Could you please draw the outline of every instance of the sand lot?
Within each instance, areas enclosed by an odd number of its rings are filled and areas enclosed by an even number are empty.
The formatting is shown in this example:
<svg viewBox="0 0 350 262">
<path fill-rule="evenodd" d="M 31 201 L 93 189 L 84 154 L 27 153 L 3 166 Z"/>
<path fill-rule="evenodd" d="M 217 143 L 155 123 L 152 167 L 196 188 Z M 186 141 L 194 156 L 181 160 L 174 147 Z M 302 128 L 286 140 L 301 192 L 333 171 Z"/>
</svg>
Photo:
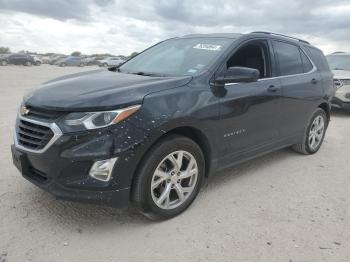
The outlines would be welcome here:
<svg viewBox="0 0 350 262">
<path fill-rule="evenodd" d="M 55 77 L 70 73 L 86 70 L 92 70 L 97 67 L 73 68 L 61 68 L 54 66 L 44 65 L 39 67 L 8 66 L 0 68 L 0 257 L 0 262 L 51 261 L 213 261 L 268 261 L 289 262 L 350 261 L 350 115 L 338 110 L 332 113 L 332 120 L 323 146 L 317 155 L 309 156 L 299 155 L 288 149 L 282 150 L 248 162 L 221 173 L 211 178 L 201 191 L 197 199 L 185 213 L 171 220 L 163 222 L 152 222 L 139 215 L 134 209 L 121 210 L 77 203 L 59 201 L 23 179 L 11 162 L 10 148 L 16 112 L 25 91 Z"/>
</svg>

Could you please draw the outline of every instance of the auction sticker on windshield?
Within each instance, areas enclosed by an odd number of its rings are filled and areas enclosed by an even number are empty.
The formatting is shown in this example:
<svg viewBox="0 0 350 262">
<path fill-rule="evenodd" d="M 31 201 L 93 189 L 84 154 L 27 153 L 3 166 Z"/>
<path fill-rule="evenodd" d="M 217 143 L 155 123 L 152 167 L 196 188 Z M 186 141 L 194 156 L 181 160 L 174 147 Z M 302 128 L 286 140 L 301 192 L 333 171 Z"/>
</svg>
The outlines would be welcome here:
<svg viewBox="0 0 350 262">
<path fill-rule="evenodd" d="M 222 46 L 221 45 L 207 44 L 198 44 L 196 45 L 192 48 L 205 50 L 216 51 L 220 51 Z"/>
</svg>

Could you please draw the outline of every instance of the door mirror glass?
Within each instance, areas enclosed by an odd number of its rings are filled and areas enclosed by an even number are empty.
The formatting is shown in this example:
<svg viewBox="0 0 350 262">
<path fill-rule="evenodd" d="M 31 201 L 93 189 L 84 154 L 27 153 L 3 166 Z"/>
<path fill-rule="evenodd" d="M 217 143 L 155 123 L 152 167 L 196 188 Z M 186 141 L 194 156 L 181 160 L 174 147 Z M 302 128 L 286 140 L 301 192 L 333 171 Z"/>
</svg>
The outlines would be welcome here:
<svg viewBox="0 0 350 262">
<path fill-rule="evenodd" d="M 259 70 L 251 68 L 245 67 L 229 67 L 225 73 L 225 75 L 216 79 L 216 82 L 219 84 L 238 83 L 245 82 L 256 82 L 259 78 L 260 74 Z"/>
</svg>

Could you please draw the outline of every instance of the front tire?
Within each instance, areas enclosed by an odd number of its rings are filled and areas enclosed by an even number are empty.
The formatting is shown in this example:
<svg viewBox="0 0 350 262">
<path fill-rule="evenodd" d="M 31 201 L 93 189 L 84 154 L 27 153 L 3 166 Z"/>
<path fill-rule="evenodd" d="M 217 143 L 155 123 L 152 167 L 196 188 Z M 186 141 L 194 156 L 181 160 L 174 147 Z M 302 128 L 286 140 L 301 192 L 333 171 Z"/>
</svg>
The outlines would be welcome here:
<svg viewBox="0 0 350 262">
<path fill-rule="evenodd" d="M 301 142 L 291 147 L 293 150 L 299 153 L 307 155 L 314 154 L 319 150 L 323 142 L 328 125 L 328 118 L 325 111 L 319 107 L 314 113 L 311 118 L 305 131 Z"/>
<path fill-rule="evenodd" d="M 176 135 L 172 135 L 162 139 L 150 150 L 142 161 L 136 174 L 132 189 L 132 202 L 142 214 L 153 220 L 169 219 L 178 215 L 190 206 L 190 205 L 196 197 L 199 191 L 204 177 L 205 169 L 205 162 L 203 154 L 199 146 L 192 140 L 186 137 Z"/>
</svg>

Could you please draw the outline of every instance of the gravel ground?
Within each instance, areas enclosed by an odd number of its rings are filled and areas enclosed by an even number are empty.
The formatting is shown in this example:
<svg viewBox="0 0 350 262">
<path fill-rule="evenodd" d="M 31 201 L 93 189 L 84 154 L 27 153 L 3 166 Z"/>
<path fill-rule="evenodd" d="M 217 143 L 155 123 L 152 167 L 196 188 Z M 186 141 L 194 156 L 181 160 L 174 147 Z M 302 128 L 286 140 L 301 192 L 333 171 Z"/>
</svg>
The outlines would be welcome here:
<svg viewBox="0 0 350 262">
<path fill-rule="evenodd" d="M 132 209 L 120 210 L 90 205 L 55 200 L 50 194 L 44 192 L 22 178 L 11 162 L 10 147 L 16 111 L 26 90 L 52 78 L 69 73 L 94 69 L 96 67 L 74 68 L 62 68 L 44 65 L 39 67 L 26 67 L 16 66 L 0 67 L 0 167 L 0 261 L 46 261 L 205 261 L 308 261 L 350 261 L 350 175 L 349 171 L 350 129 L 350 115 L 340 111 L 333 112 L 332 120 L 323 146 L 318 154 L 311 156 L 301 156 L 287 149 L 276 152 L 240 165 L 234 168 L 218 174 L 209 180 L 191 207 L 183 214 L 171 220 L 159 223 L 150 222 Z"/>
</svg>

